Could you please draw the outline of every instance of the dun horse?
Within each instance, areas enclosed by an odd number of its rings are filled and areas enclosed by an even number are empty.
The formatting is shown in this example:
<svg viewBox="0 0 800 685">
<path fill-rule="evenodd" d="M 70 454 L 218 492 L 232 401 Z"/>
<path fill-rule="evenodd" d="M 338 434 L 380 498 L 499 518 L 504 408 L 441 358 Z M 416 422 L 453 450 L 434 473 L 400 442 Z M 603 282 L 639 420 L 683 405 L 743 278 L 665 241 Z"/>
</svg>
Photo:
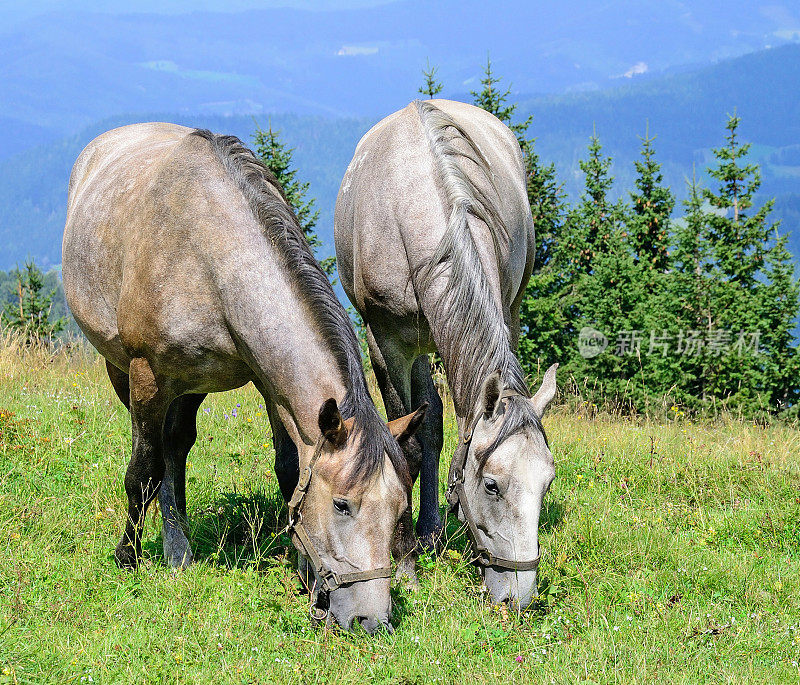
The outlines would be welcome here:
<svg viewBox="0 0 800 685">
<path fill-rule="evenodd" d="M 522 157 L 515 135 L 495 117 L 473 106 L 444 100 L 417 101 L 380 122 L 361 139 L 341 185 L 335 215 L 335 241 L 340 277 L 346 293 L 365 321 L 370 354 L 390 418 L 402 416 L 420 401 L 430 405 L 417 437 L 405 446 L 413 478 L 420 476 L 420 510 L 416 534 L 431 545 L 442 528 L 438 505 L 438 462 L 443 443 L 442 405 L 431 378 L 428 353 L 439 351 L 453 396 L 460 438 L 449 472 L 448 500 L 466 525 L 492 599 L 525 609 L 536 594 L 536 569 L 539 561 L 538 524 L 544 496 L 554 476 L 554 464 L 540 419 L 556 393 L 555 366 L 547 370 L 540 390 L 532 398 L 515 354 L 519 335 L 519 305 L 534 262 L 534 233 Z M 405 572 L 413 579 L 413 557 L 406 562 Z M 402 528 L 411 529 L 407 517 Z"/>
<path fill-rule="evenodd" d="M 293 541 L 313 569 L 318 602 L 329 602 L 329 615 L 347 629 L 357 620 L 370 632 L 390 624 L 390 553 L 397 524 L 408 505 L 409 472 L 397 441 L 407 440 L 424 416 L 424 408 L 385 426 L 367 393 L 357 341 L 345 312 L 312 255 L 296 219 L 273 175 L 236 138 L 155 122 L 107 131 L 89 144 L 77 160 L 70 179 L 68 215 L 63 244 L 63 280 L 68 303 L 80 327 L 106 360 L 109 378 L 132 417 L 133 449 L 124 482 L 128 500 L 127 526 L 114 554 L 121 567 L 135 567 L 140 559 L 142 527 L 148 503 L 158 494 L 163 518 L 164 555 L 169 566 L 184 567 L 193 560 L 186 532 L 185 463 L 196 436 L 196 413 L 207 393 L 234 389 L 252 381 L 266 401 L 276 454 L 275 469 L 283 496 L 289 501 Z"/>
</svg>

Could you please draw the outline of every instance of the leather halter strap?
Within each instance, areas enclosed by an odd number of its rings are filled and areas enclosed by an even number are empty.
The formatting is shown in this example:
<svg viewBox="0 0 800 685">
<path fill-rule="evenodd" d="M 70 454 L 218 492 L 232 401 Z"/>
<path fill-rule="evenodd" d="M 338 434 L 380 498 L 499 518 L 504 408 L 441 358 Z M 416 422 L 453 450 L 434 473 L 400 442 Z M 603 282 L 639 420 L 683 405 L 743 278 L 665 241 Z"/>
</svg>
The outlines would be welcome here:
<svg viewBox="0 0 800 685">
<path fill-rule="evenodd" d="M 302 505 L 309 488 L 313 472 L 313 468 L 321 454 L 325 439 L 323 435 L 318 442 L 313 456 L 309 464 L 302 472 L 292 497 L 288 504 L 289 518 L 287 530 L 297 536 L 319 579 L 320 589 L 326 592 L 332 592 L 340 587 L 363 581 L 391 577 L 391 566 L 382 567 L 370 570 L 347 573 L 336 573 L 326 564 L 317 551 L 312 540 L 308 534 L 302 521 Z"/>
<path fill-rule="evenodd" d="M 509 570 L 524 571 L 537 569 L 541 558 L 541 552 L 536 558 L 526 561 L 520 561 L 507 559 L 493 555 L 480 541 L 479 531 L 469 505 L 464 486 L 465 479 L 464 472 L 470 444 L 475 429 L 483 415 L 479 412 L 474 418 L 468 430 L 463 437 L 463 445 L 457 450 L 452 463 L 446 498 L 450 506 L 450 510 L 453 514 L 460 507 L 467 526 L 467 534 L 476 557 L 475 562 L 484 567 L 495 567 Z M 505 389 L 500 395 L 498 401 L 520 395 L 517 392 Z"/>
</svg>

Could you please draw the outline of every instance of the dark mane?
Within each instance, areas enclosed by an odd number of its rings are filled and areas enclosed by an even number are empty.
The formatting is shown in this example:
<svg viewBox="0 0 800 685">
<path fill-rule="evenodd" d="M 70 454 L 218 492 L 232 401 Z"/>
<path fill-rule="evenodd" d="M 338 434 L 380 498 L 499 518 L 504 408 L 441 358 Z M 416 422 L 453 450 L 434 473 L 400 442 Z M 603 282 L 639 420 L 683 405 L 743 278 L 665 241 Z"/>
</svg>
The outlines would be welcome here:
<svg viewBox="0 0 800 685">
<path fill-rule="evenodd" d="M 383 455 L 386 451 L 402 482 L 408 478 L 407 465 L 400 449 L 376 410 L 366 385 L 358 342 L 346 312 L 336 297 L 328 279 L 317 262 L 278 181 L 269 169 L 236 136 L 220 135 L 198 128 L 190 134 L 205 140 L 229 176 L 237 185 L 267 236 L 282 256 L 286 267 L 303 299 L 310 305 L 307 309 L 311 313 L 320 332 L 334 355 L 347 392 L 339 408 L 343 418 L 354 418 L 354 427 L 360 436 L 358 461 L 348 475 L 349 484 L 365 481 L 383 465 Z"/>
</svg>

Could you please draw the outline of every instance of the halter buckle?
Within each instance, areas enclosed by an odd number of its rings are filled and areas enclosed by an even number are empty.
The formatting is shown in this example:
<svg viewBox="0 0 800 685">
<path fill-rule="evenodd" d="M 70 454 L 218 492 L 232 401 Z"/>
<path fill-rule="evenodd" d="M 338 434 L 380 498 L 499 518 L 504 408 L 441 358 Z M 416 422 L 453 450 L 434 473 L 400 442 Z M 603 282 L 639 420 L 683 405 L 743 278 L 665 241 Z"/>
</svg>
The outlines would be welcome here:
<svg viewBox="0 0 800 685">
<path fill-rule="evenodd" d="M 325 621 L 328 615 L 328 610 L 318 606 L 314 604 L 312 604 L 309 609 L 310 616 L 313 622 L 318 623 Z"/>
<path fill-rule="evenodd" d="M 484 566 L 492 566 L 494 559 L 493 555 L 487 550 L 483 549 L 476 552 L 476 561 L 479 565 Z"/>
<path fill-rule="evenodd" d="M 326 568 L 317 569 L 321 587 L 321 589 L 326 592 L 332 592 L 340 587 L 341 584 L 338 576 L 333 570 Z"/>
</svg>

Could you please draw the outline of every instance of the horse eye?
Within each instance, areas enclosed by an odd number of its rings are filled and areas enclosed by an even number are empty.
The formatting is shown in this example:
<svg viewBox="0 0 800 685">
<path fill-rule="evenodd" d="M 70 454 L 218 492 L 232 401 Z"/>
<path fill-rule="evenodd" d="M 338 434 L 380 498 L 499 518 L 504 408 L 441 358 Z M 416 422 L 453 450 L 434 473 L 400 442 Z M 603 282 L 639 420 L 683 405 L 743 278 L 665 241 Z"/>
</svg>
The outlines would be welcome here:
<svg viewBox="0 0 800 685">
<path fill-rule="evenodd" d="M 497 496 L 499 495 L 499 488 L 495 480 L 488 478 L 484 478 L 484 485 L 485 489 L 490 495 Z"/>
<path fill-rule="evenodd" d="M 349 516 L 350 514 L 350 510 L 349 505 L 347 501 L 343 499 L 334 499 L 333 502 L 335 508 L 338 513 L 342 515 Z"/>
</svg>

